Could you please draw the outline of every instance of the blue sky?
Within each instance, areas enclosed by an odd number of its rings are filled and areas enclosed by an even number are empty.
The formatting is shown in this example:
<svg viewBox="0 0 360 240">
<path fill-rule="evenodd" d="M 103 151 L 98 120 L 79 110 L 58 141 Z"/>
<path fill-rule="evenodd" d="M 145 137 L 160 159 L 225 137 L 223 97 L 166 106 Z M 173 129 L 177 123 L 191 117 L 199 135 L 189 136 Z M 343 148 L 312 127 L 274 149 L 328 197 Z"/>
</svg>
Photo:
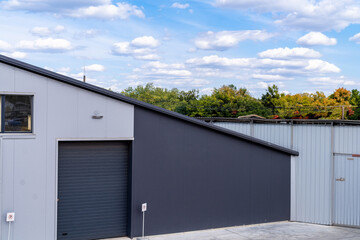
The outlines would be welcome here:
<svg viewBox="0 0 360 240">
<path fill-rule="evenodd" d="M 169 88 L 175 87 L 183 90 L 198 89 L 204 94 L 210 93 L 212 88 L 228 84 L 248 88 L 254 96 L 260 96 L 268 85 L 277 84 L 283 92 L 290 93 L 322 91 L 329 95 L 337 87 L 344 87 L 348 89 L 360 88 L 360 44 L 360 2 L 353 0 L 234 0 L 156 1 L 66 0 L 1 0 L 0 5 L 0 53 L 81 80 L 84 66 L 89 83 L 119 91 L 127 87 L 152 82 L 157 86 Z"/>
</svg>

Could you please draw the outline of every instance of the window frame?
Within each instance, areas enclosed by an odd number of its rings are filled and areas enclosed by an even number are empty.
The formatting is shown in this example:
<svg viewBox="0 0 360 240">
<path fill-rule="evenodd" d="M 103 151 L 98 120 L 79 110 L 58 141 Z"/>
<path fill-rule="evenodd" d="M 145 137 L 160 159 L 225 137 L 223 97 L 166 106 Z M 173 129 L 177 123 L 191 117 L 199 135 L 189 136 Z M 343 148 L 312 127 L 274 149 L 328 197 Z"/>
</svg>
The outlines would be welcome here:
<svg viewBox="0 0 360 240">
<path fill-rule="evenodd" d="M 30 94 L 22 93 L 2 93 L 0 92 L 1 105 L 0 110 L 0 134 L 12 134 L 10 135 L 19 134 L 33 134 L 34 132 L 34 94 L 28 93 Z M 31 98 L 30 103 L 31 101 L 31 131 L 5 131 L 5 97 L 8 96 L 24 96 L 29 97 Z"/>
</svg>

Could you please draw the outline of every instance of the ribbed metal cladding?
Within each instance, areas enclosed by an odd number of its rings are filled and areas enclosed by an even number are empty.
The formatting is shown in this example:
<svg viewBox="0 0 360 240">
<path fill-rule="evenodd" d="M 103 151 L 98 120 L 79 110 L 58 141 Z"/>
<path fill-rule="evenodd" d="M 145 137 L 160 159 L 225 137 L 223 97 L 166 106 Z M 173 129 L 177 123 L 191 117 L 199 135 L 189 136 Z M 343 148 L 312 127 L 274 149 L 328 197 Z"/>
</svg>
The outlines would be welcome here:
<svg viewBox="0 0 360 240">
<path fill-rule="evenodd" d="M 324 224 L 331 224 L 331 206 L 332 192 L 331 187 L 332 167 L 331 160 L 332 156 L 331 141 L 331 126 L 319 125 L 294 125 L 294 149 L 300 152 L 300 154 L 295 164 L 296 178 L 295 176 L 296 199 L 291 203 L 295 205 L 295 211 L 292 215 L 292 220 L 297 221 Z"/>
<path fill-rule="evenodd" d="M 74 142 L 60 142 L 59 147 L 58 170 L 58 205 L 57 240 L 85 240 L 118 237 L 127 235 L 128 193 L 128 176 L 129 144 L 126 142 Z"/>
<path fill-rule="evenodd" d="M 356 154 L 360 154 L 360 146 L 359 142 L 360 134 L 360 127 L 352 126 L 335 126 L 334 129 L 334 142 L 335 140 L 334 148 L 334 152 L 337 153 Z"/>
<path fill-rule="evenodd" d="M 286 124 L 254 124 L 254 137 L 279 145 L 284 147 L 291 148 L 291 125 Z"/>
<path fill-rule="evenodd" d="M 214 122 L 214 126 L 215 125 L 229 129 L 233 130 L 234 131 L 248 135 L 251 135 L 251 125 L 248 123 L 242 123 L 224 122 Z"/>
<path fill-rule="evenodd" d="M 284 147 L 292 148 L 301 154 L 292 161 L 296 166 L 292 166 L 293 172 L 292 193 L 291 220 L 305 222 L 321 224 L 331 224 L 331 214 L 332 198 L 331 181 L 332 172 L 331 125 L 308 125 L 272 124 L 266 124 L 254 123 L 254 137 L 277 144 Z M 237 124 L 242 127 L 245 123 L 235 123 L 233 125 L 216 122 L 215 124 L 221 126 L 225 126 L 234 131 L 238 131 L 239 127 L 236 127 Z M 345 127 L 341 126 L 340 132 Z"/>
<path fill-rule="evenodd" d="M 341 154 L 339 155 L 335 155 L 335 197 L 334 220 L 334 224 L 352 226 L 360 226 L 360 173 L 360 157 L 354 157 L 351 155 L 345 155 Z"/>
<path fill-rule="evenodd" d="M 336 224 L 354 226 L 360 226 L 360 157 L 352 157 L 353 154 L 360 154 L 360 146 L 359 142 L 360 134 L 360 126 L 338 125 L 334 126 L 322 124 L 269 124 L 253 123 L 254 137 L 277 144 L 284 147 L 292 148 L 301 154 L 297 157 L 293 157 L 292 165 L 292 185 L 291 220 L 305 222 L 321 224 Z M 250 124 L 243 123 L 215 122 L 216 125 L 228 128 L 232 130 L 250 135 Z M 336 178 L 341 178 L 341 176 L 347 176 L 344 181 L 336 181 Z M 249 126 L 249 131 L 243 131 L 245 126 Z M 343 159 L 354 158 L 354 160 L 345 160 Z M 335 160 L 332 159 L 335 153 Z"/>
</svg>

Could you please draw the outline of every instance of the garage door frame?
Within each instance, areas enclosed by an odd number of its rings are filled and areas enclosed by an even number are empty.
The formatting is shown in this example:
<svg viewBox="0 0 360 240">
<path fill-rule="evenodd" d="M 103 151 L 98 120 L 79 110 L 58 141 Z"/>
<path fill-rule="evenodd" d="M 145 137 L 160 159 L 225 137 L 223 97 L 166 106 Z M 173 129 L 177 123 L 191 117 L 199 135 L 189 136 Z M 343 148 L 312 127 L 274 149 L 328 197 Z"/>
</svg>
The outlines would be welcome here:
<svg viewBox="0 0 360 240">
<path fill-rule="evenodd" d="M 134 138 L 80 138 L 76 139 L 68 138 L 58 138 L 55 142 L 55 193 L 54 226 L 54 239 L 57 239 L 57 230 L 58 208 L 58 201 L 57 203 L 58 195 L 58 171 L 59 149 L 59 143 L 62 142 L 103 142 L 110 141 L 129 142 L 129 154 L 128 177 L 128 210 L 129 208 L 127 223 L 127 235 L 131 237 L 131 225 L 132 193 L 132 170 L 133 148 L 133 142 Z"/>
</svg>

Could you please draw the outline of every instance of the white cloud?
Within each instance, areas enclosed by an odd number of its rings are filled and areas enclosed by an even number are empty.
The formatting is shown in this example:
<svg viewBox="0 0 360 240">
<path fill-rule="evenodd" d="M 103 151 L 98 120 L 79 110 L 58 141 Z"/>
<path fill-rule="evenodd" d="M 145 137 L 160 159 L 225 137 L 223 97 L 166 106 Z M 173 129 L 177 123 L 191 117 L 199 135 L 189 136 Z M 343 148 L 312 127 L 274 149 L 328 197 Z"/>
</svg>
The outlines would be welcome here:
<svg viewBox="0 0 360 240">
<path fill-rule="evenodd" d="M 57 26 L 53 28 L 45 27 L 35 27 L 30 30 L 30 32 L 34 35 L 42 37 L 47 36 L 54 34 L 57 34 L 63 32 L 65 29 L 65 27 L 60 25 Z"/>
<path fill-rule="evenodd" d="M 258 82 L 257 85 L 258 87 L 264 89 L 268 88 L 269 84 L 265 82 Z"/>
<path fill-rule="evenodd" d="M 57 71 L 58 74 L 60 74 L 71 77 L 72 78 L 76 79 L 80 81 L 83 81 L 84 77 L 84 73 L 82 72 L 77 73 L 73 73 L 63 72 Z M 104 86 L 100 83 L 100 81 L 99 83 L 97 79 L 93 78 L 90 77 L 86 75 L 86 82 L 89 83 L 100 86 L 101 87 L 106 87 Z"/>
<path fill-rule="evenodd" d="M 272 49 L 259 53 L 257 57 L 249 58 L 232 58 L 215 55 L 191 58 L 188 59 L 184 62 L 170 63 L 155 61 L 147 63 L 138 68 L 134 68 L 132 74 L 127 77 L 133 81 L 152 82 L 162 86 L 178 87 L 187 86 L 199 86 L 204 88 L 208 88 L 211 81 L 217 81 L 220 79 L 224 82 L 231 82 L 247 87 L 253 92 L 257 93 L 261 92 L 270 85 L 275 84 L 282 88 L 287 83 L 291 81 L 302 81 L 311 78 L 321 78 L 328 77 L 331 79 L 336 77 L 341 70 L 336 65 L 320 59 L 321 54 L 311 49 L 305 48 L 281 48 L 277 49 Z M 352 81 L 344 81 L 343 84 L 350 84 Z"/>
<path fill-rule="evenodd" d="M 63 67 L 59 69 L 59 71 L 64 72 L 69 72 L 70 71 L 70 67 Z"/>
<path fill-rule="evenodd" d="M 65 29 L 65 27 L 61 25 L 57 25 L 54 29 L 55 32 L 58 33 L 63 32 Z"/>
<path fill-rule="evenodd" d="M 11 10 L 21 10 L 37 12 L 45 12 L 43 11 L 52 12 L 61 10 L 62 11 L 67 9 L 71 9 L 89 6 L 95 6 L 107 4 L 111 4 L 111 0 L 55 0 L 10 0 L 2 2 L 2 6 L 6 9 Z"/>
<path fill-rule="evenodd" d="M 154 60 L 158 60 L 161 58 L 156 54 L 147 54 L 145 55 L 136 55 L 132 56 L 136 59 L 141 60 L 148 60 L 152 61 Z"/>
<path fill-rule="evenodd" d="M 217 55 L 209 55 L 211 56 L 207 56 L 200 58 L 192 58 L 187 60 L 186 63 L 189 64 L 196 66 L 204 66 L 211 67 L 209 66 L 220 67 L 250 67 L 253 61 L 252 59 L 248 58 L 232 58 L 220 57 Z"/>
<path fill-rule="evenodd" d="M 173 76 L 184 77 L 191 76 L 192 74 L 190 71 L 186 70 L 175 70 L 169 69 L 171 70 L 165 69 L 152 69 L 151 74 L 154 75 L 168 75 Z"/>
<path fill-rule="evenodd" d="M 360 2 L 356 0 L 279 0 L 275 1 L 261 0 L 215 0 L 215 6 L 248 11 L 250 10 L 260 12 L 273 13 L 273 16 L 276 18 L 275 23 L 293 29 L 302 29 L 316 31 L 321 31 L 334 30 L 339 31 L 345 28 L 351 24 L 360 24 Z"/>
<path fill-rule="evenodd" d="M 27 54 L 23 52 L 16 51 L 14 52 L 1 52 L 0 54 L 2 54 L 2 55 L 17 59 L 23 59 L 27 57 Z"/>
<path fill-rule="evenodd" d="M 300 11 L 298 10 L 305 11 L 307 7 L 309 9 L 310 5 L 308 1 L 300 0 L 280 0 L 276 1 L 260 0 L 216 0 L 216 5 L 222 7 L 232 8 L 245 9 L 250 9 L 263 12 L 267 12 L 288 11 Z"/>
<path fill-rule="evenodd" d="M 112 50 L 114 54 L 121 55 L 129 55 L 135 52 L 135 49 L 132 49 L 129 42 L 116 42 L 118 43 L 114 43 L 113 48 Z"/>
<path fill-rule="evenodd" d="M 140 72 L 142 72 L 145 68 L 148 76 L 149 75 L 168 76 L 179 77 L 187 77 L 192 75 L 191 71 L 187 70 L 184 64 L 175 63 L 171 64 L 163 63 L 158 61 L 154 61 L 143 65 L 141 69 L 135 69 L 135 71 Z"/>
<path fill-rule="evenodd" d="M 318 78 L 309 78 L 308 81 L 316 85 L 321 85 L 325 86 L 332 85 L 332 86 L 337 85 L 343 85 L 347 86 L 352 85 L 359 85 L 355 81 L 347 80 L 340 78 L 321 77 L 316 77 Z"/>
<path fill-rule="evenodd" d="M 260 41 L 264 41 L 274 36 L 272 34 L 262 30 L 246 30 L 244 31 L 226 31 L 214 32 L 210 31 L 203 34 L 194 40 L 194 44 L 198 49 L 209 50 L 226 50 L 232 47 L 237 46 L 239 42 L 247 40 Z"/>
<path fill-rule="evenodd" d="M 266 89 L 270 86 L 274 85 L 274 84 L 281 88 L 285 87 L 285 85 L 284 83 L 280 81 L 276 81 L 268 82 L 261 81 L 259 82 L 255 82 L 257 83 L 251 82 L 247 83 L 244 85 L 242 85 L 248 89 L 250 93 L 255 94 L 263 93 L 264 91 L 264 89 Z M 281 90 L 280 92 L 282 92 Z"/>
<path fill-rule="evenodd" d="M 135 47 L 146 48 L 154 48 L 160 45 L 159 41 L 154 38 L 155 37 L 149 36 L 144 36 L 136 38 L 131 41 L 131 45 Z"/>
<path fill-rule="evenodd" d="M 0 50 L 7 51 L 11 49 L 12 48 L 10 44 L 2 40 L 0 40 Z"/>
<path fill-rule="evenodd" d="M 233 58 L 221 57 L 217 55 L 213 55 L 196 58 L 191 58 L 186 61 L 186 67 L 192 71 L 194 76 L 213 78 L 231 79 L 248 80 L 260 80 L 268 82 L 289 81 L 310 76 L 323 76 L 327 74 L 331 75 L 341 72 L 340 68 L 333 64 L 319 59 L 310 59 L 305 57 L 301 58 L 296 55 L 288 54 L 289 58 L 279 59 L 273 58 L 269 58 L 270 54 L 266 54 L 267 58 Z"/>
<path fill-rule="evenodd" d="M 311 32 L 299 38 L 297 41 L 298 44 L 306 46 L 323 45 L 328 46 L 332 46 L 337 44 L 337 40 L 334 38 L 330 38 L 320 32 Z"/>
<path fill-rule="evenodd" d="M 163 85 L 167 86 L 186 87 L 202 87 L 209 84 L 210 82 L 210 81 L 205 79 L 191 78 L 185 78 L 169 79 L 165 79 L 161 78 L 163 79 L 158 79 L 153 81 L 155 85 L 156 84 L 161 86 Z"/>
<path fill-rule="evenodd" d="M 176 2 L 172 4 L 171 7 L 174 8 L 185 9 L 189 7 L 191 5 L 187 4 L 189 3 L 183 4 Z"/>
<path fill-rule="evenodd" d="M 313 59 L 308 61 L 308 66 L 305 67 L 306 70 L 314 71 L 322 73 L 337 73 L 341 72 L 340 68 L 339 68 L 333 64 L 330 63 L 319 59 Z"/>
<path fill-rule="evenodd" d="M 322 57 L 320 53 L 312 49 L 306 48 L 292 48 L 292 49 L 285 47 L 287 48 L 284 48 L 270 49 L 259 53 L 258 55 L 262 58 L 273 58 L 278 59 L 297 58 L 317 58 Z"/>
<path fill-rule="evenodd" d="M 295 78 L 286 77 L 279 75 L 263 74 L 253 74 L 252 77 L 253 78 L 257 79 L 270 80 L 274 81 L 275 80 L 292 80 Z"/>
<path fill-rule="evenodd" d="M 30 30 L 30 31 L 33 35 L 44 36 L 50 35 L 51 33 L 50 29 L 47 27 L 35 27 Z"/>
<path fill-rule="evenodd" d="M 211 95 L 214 89 L 215 88 L 204 88 L 199 90 L 200 95 Z"/>
<path fill-rule="evenodd" d="M 86 30 L 80 31 L 74 34 L 74 38 L 79 39 L 85 39 L 95 37 L 98 32 L 98 30 L 94 29 L 88 29 Z"/>
<path fill-rule="evenodd" d="M 143 67 L 148 68 L 154 68 L 163 69 L 167 68 L 176 69 L 184 69 L 185 67 L 185 65 L 180 63 L 176 63 L 170 64 L 164 63 L 157 61 L 153 61 L 155 62 L 150 62 L 144 65 Z"/>
<path fill-rule="evenodd" d="M 286 95 L 290 94 L 290 92 L 286 90 L 283 90 L 279 92 L 282 93 Z"/>
<path fill-rule="evenodd" d="M 114 55 L 125 56 L 131 56 L 136 59 L 143 60 L 158 60 L 159 56 L 155 53 L 155 48 L 159 46 L 160 42 L 151 36 L 142 36 L 144 37 L 140 37 L 136 38 L 129 42 L 120 42 L 114 43 L 112 48 L 112 52 Z"/>
<path fill-rule="evenodd" d="M 90 6 L 78 9 L 69 13 L 67 15 L 78 18 L 87 18 L 110 19 L 126 19 L 130 17 L 131 16 L 135 16 L 140 18 L 144 18 L 145 16 L 143 12 L 137 6 L 128 4 L 129 3 L 118 3 L 115 5 L 111 4 L 96 6 Z"/>
<path fill-rule="evenodd" d="M 193 69 L 189 69 L 185 64 L 179 63 L 165 63 L 157 61 L 153 61 L 143 65 L 139 68 L 132 69 L 134 74 L 130 76 L 132 80 L 138 81 L 140 79 L 144 82 L 151 82 L 158 86 L 169 87 L 167 86 L 175 87 L 201 87 L 205 86 L 211 82 L 206 79 L 199 77 L 193 75 Z"/>
<path fill-rule="evenodd" d="M 293 59 L 283 60 L 267 58 L 263 58 L 265 59 L 258 59 L 256 60 L 254 65 L 258 67 L 267 68 L 301 68 L 307 65 L 307 60 L 299 59 Z"/>
<path fill-rule="evenodd" d="M 47 12 L 56 13 L 57 15 L 68 16 L 78 18 L 87 18 L 110 19 L 126 19 L 132 16 L 142 18 L 146 17 L 142 11 L 139 7 L 123 2 L 112 4 L 112 0 L 75 0 L 77 1 L 69 0 L 9 0 L 4 2 L 0 3 L 3 8 L 7 10 L 19 10 L 33 12 Z"/>
<path fill-rule="evenodd" d="M 299 68 L 307 66 L 307 60 L 282 60 L 266 58 L 256 59 L 258 58 L 232 58 L 220 57 L 217 55 L 211 55 L 200 58 L 195 58 L 189 59 L 185 62 L 195 66 L 210 67 L 221 68 L 225 67 L 232 68 L 272 68 L 287 67 L 291 67 L 291 68 L 295 67 Z"/>
<path fill-rule="evenodd" d="M 26 40 L 21 41 L 17 44 L 17 48 L 27 50 L 31 50 L 50 51 L 67 51 L 72 49 L 73 48 L 71 44 L 68 40 L 63 39 L 45 38 L 40 38 L 33 41 L 24 41 Z"/>
<path fill-rule="evenodd" d="M 102 72 L 106 69 L 105 68 L 103 65 L 97 64 L 93 64 L 91 65 L 85 66 L 85 70 L 88 71 Z"/>
<path fill-rule="evenodd" d="M 360 33 L 356 34 L 348 39 L 351 41 L 353 41 L 357 43 L 358 44 L 360 44 Z"/>
</svg>

